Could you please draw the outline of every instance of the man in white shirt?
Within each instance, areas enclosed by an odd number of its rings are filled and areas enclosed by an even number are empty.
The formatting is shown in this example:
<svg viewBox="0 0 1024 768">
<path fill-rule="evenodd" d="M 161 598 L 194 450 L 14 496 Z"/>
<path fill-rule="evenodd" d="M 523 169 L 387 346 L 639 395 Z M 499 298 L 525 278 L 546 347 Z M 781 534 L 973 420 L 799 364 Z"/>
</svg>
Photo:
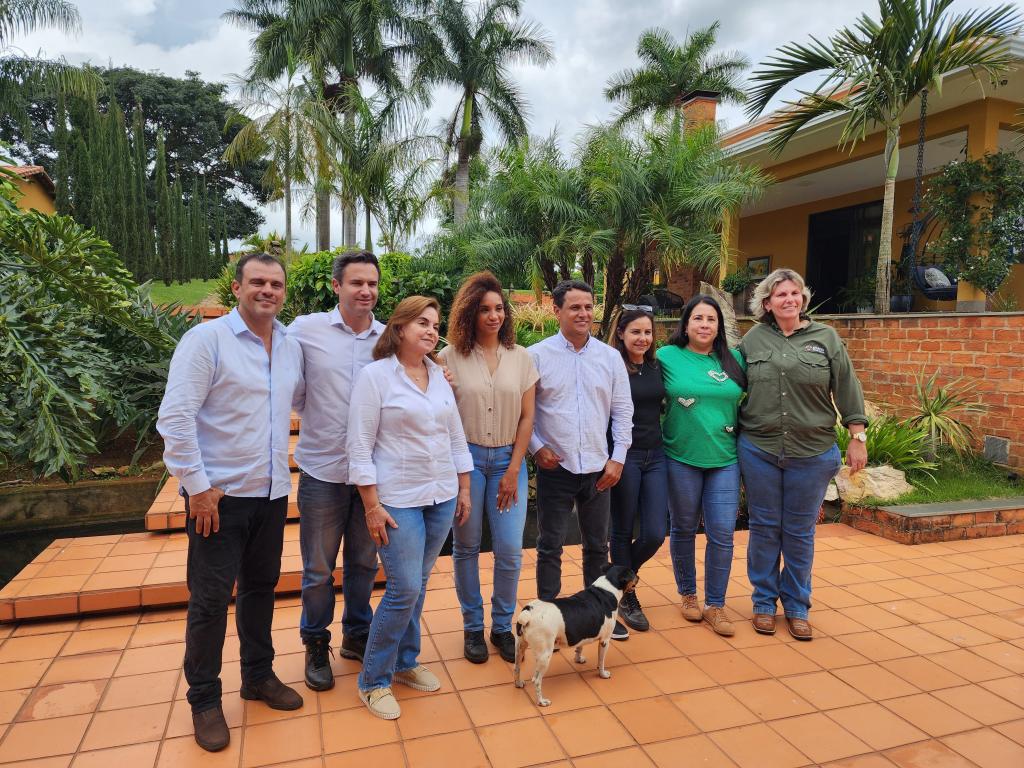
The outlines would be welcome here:
<svg viewBox="0 0 1024 768">
<path fill-rule="evenodd" d="M 187 580 L 190 592 L 185 635 L 184 669 L 197 744 L 210 752 L 225 748 L 230 738 L 222 709 L 220 676 L 228 606 L 237 580 L 235 620 L 240 647 L 242 699 L 262 700 L 274 709 L 293 710 L 303 706 L 302 697 L 274 676 L 271 628 L 275 587 L 279 578 L 290 481 L 288 450 L 291 408 L 302 403 L 303 385 L 301 349 L 276 319 L 286 293 L 286 268 L 276 256 L 255 252 L 238 260 L 232 289 L 239 306 L 226 316 L 197 326 L 184 334 L 173 355 L 156 428 L 165 441 L 164 461 L 170 474 L 178 478 L 188 513 L 187 529 L 189 542 Z"/>
<path fill-rule="evenodd" d="M 363 505 L 355 485 L 350 483 L 349 462 L 346 446 L 350 394 L 360 371 L 373 360 L 373 350 L 385 326 L 374 318 L 380 275 L 378 261 L 372 253 L 359 250 L 336 257 L 332 269 L 332 287 L 338 298 L 338 306 L 330 311 L 297 317 L 289 328 L 289 335 L 302 346 L 307 390 L 295 459 L 301 471 L 299 480 L 300 542 L 303 561 L 302 608 L 299 629 L 305 648 L 305 684 L 312 690 L 324 691 L 335 686 L 329 655 L 336 596 L 333 576 L 342 542 L 342 588 L 344 599 L 340 655 L 362 661 L 372 618 L 370 599 L 377 570 L 377 551 L 365 523 Z"/>
<path fill-rule="evenodd" d="M 570 517 L 575 504 L 582 536 L 584 587 L 600 577 L 608 557 L 609 495 L 606 491 L 618 482 L 632 437 L 633 408 L 627 372 L 620 353 L 590 334 L 594 305 L 593 289 L 586 283 L 575 279 L 560 282 L 552 292 L 560 332 L 528 348 L 540 375 L 537 385 L 534 427 L 530 445 L 537 467 L 538 538 L 537 543 L 537 592 L 540 599 L 551 600 L 561 592 L 561 556 Z M 607 437 L 610 418 L 613 447 L 609 458 Z"/>
</svg>

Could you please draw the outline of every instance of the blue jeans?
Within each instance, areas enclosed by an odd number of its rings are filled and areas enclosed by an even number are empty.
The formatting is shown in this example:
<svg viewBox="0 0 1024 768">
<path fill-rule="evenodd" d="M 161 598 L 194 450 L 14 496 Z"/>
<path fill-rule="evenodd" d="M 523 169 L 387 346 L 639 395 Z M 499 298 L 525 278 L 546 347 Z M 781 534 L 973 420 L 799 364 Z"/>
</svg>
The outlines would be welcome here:
<svg viewBox="0 0 1024 768">
<path fill-rule="evenodd" d="M 358 688 L 364 691 L 390 686 L 395 671 L 404 671 L 417 667 L 420 648 L 420 621 L 429 575 L 453 524 L 456 498 L 446 501 L 419 507 L 398 507 L 383 505 L 399 527 L 387 529 L 388 544 L 379 548 L 387 579 L 385 594 L 373 617 L 361 671 L 358 678 Z"/>
<path fill-rule="evenodd" d="M 464 525 L 453 527 L 453 562 L 455 583 L 466 631 L 481 631 L 484 627 L 483 602 L 480 589 L 479 558 L 484 512 L 488 520 L 494 558 L 491 615 L 492 632 L 511 632 L 511 619 L 516 606 L 516 597 L 522 557 L 522 547 L 527 505 L 527 472 L 525 462 L 521 464 L 518 479 L 518 501 L 508 511 L 500 511 L 497 506 L 498 486 L 508 467 L 512 456 L 512 445 L 492 448 L 470 443 L 469 448 L 474 465 L 471 475 L 471 515 Z"/>
<path fill-rule="evenodd" d="M 668 462 L 669 506 L 671 520 L 670 549 L 677 589 L 680 595 L 692 595 L 697 593 L 695 551 L 695 538 L 702 516 L 706 535 L 705 566 L 705 605 L 724 607 L 733 554 L 733 540 L 739 503 L 740 472 L 737 463 L 718 468 L 700 468 L 669 458 Z"/>
<path fill-rule="evenodd" d="M 300 548 L 303 562 L 300 633 L 304 642 L 314 639 L 330 639 L 336 599 L 333 574 L 343 539 L 342 561 L 344 605 L 342 619 L 342 632 L 347 637 L 364 638 L 368 635 L 372 616 L 370 599 L 377 570 L 377 551 L 365 523 L 363 506 L 356 487 L 351 485 L 321 481 L 303 472 L 300 476 L 297 497 L 300 514 Z"/>
<path fill-rule="evenodd" d="M 781 598 L 785 616 L 807 619 L 810 606 L 811 584 L 815 532 L 818 514 L 829 482 L 841 466 L 839 448 L 835 446 L 816 456 L 797 458 L 775 456 L 759 449 L 741 435 L 739 442 L 739 462 L 747 492 L 749 517 L 748 577 L 753 587 L 753 612 L 775 615 L 777 601 Z"/>
<path fill-rule="evenodd" d="M 666 459 L 663 448 L 659 447 L 651 449 L 628 449 L 620 480 L 611 490 L 611 507 L 609 544 L 612 564 L 627 567 L 635 573 L 656 553 L 663 543 L 668 530 Z M 637 539 L 633 539 L 634 527 L 638 520 Z"/>
</svg>

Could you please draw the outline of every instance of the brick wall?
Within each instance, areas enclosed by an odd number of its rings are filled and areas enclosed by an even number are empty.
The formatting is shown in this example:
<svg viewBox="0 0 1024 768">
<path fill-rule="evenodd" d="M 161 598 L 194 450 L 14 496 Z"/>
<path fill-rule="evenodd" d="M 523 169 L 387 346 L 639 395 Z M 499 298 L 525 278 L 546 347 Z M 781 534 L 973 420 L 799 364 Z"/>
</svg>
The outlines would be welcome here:
<svg viewBox="0 0 1024 768">
<path fill-rule="evenodd" d="M 1024 472 L 1024 312 L 1011 313 L 958 314 L 953 313 L 877 316 L 868 315 L 820 316 L 815 318 L 833 326 L 846 343 L 867 399 L 900 413 L 912 396 L 915 376 L 923 373 L 926 377 L 939 370 L 938 383 L 944 384 L 958 378 L 975 383 L 977 396 L 989 408 L 986 413 L 969 415 L 963 420 L 973 429 L 980 451 L 984 435 L 1006 438 L 1009 442 L 1009 466 Z M 658 323 L 659 337 L 664 338 L 675 326 L 674 322 Z M 748 330 L 752 321 L 740 320 L 741 331 Z"/>
</svg>

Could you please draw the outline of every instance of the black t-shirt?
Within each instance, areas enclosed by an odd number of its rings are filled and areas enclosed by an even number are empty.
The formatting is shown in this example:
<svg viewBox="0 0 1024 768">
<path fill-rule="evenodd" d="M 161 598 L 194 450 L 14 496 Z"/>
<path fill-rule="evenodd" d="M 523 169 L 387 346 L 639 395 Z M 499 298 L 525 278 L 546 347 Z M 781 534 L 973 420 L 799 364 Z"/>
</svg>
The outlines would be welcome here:
<svg viewBox="0 0 1024 768">
<path fill-rule="evenodd" d="M 650 449 L 662 446 L 661 418 L 665 390 L 660 369 L 656 364 L 645 362 L 634 372 L 629 375 L 632 401 L 634 406 L 632 441 L 632 448 Z"/>
</svg>

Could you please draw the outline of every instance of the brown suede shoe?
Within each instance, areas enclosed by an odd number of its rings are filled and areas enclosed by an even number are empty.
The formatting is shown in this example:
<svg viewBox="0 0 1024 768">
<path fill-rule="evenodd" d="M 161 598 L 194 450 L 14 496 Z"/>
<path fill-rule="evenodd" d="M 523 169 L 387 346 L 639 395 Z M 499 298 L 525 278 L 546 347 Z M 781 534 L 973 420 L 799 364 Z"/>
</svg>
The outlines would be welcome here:
<svg viewBox="0 0 1024 768">
<path fill-rule="evenodd" d="M 787 622 L 790 634 L 794 638 L 803 641 L 809 641 L 813 639 L 813 633 L 811 627 L 806 619 L 791 617 L 787 617 Z"/>
<path fill-rule="evenodd" d="M 708 623 L 713 631 L 719 635 L 726 637 L 730 637 L 734 635 L 734 628 L 732 623 L 727 616 L 724 608 L 715 606 L 709 606 L 703 610 L 703 620 Z"/>
<path fill-rule="evenodd" d="M 701 622 L 703 618 L 702 610 L 698 602 L 696 594 L 682 595 L 681 613 L 685 619 L 692 622 Z"/>
<path fill-rule="evenodd" d="M 229 730 L 225 720 L 221 706 L 219 706 L 193 714 L 194 737 L 198 745 L 206 751 L 215 752 L 222 750 L 228 745 L 230 738 Z"/>
<path fill-rule="evenodd" d="M 768 614 L 754 613 L 752 617 L 752 625 L 756 632 L 766 635 L 774 635 L 776 630 L 776 619 L 774 614 Z"/>
<path fill-rule="evenodd" d="M 262 700 L 272 709 L 289 711 L 301 708 L 304 702 L 300 694 L 280 681 L 276 675 L 272 674 L 258 684 L 250 685 L 243 684 L 239 692 L 242 699 L 251 700 Z"/>
</svg>

